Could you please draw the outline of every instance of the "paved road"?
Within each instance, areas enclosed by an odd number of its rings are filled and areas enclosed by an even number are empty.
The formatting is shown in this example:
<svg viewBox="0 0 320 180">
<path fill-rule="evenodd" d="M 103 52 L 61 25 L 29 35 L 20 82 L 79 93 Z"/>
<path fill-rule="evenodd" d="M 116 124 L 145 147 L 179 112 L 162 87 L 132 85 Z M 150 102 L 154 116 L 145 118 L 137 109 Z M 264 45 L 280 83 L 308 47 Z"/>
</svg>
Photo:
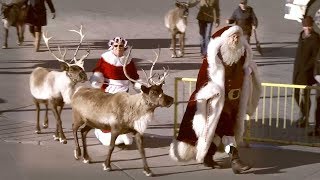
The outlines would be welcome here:
<svg viewBox="0 0 320 180">
<path fill-rule="evenodd" d="M 141 160 L 135 147 L 131 146 L 126 150 L 117 148 L 114 153 L 112 165 L 115 171 L 103 173 L 101 165 L 105 157 L 106 148 L 98 143 L 91 133 L 89 143 L 89 150 L 94 163 L 87 165 L 73 159 L 73 140 L 70 129 L 71 125 L 71 107 L 67 105 L 62 114 L 64 127 L 68 138 L 68 145 L 62 145 L 52 140 L 54 118 L 50 112 L 50 128 L 40 135 L 34 134 L 35 108 L 32 103 L 28 86 L 28 77 L 33 68 L 40 66 L 54 68 L 58 68 L 59 64 L 48 52 L 42 44 L 41 48 L 42 52 L 34 53 L 30 34 L 26 31 L 26 43 L 20 47 L 15 44 L 16 39 L 13 27 L 10 32 L 9 49 L 0 49 L 0 87 L 1 91 L 0 100 L 0 179 L 14 180 L 19 179 L 33 180 L 42 179 L 68 179 L 72 178 L 83 179 L 146 179 L 141 170 Z M 184 58 L 174 59 L 170 58 L 169 43 L 169 35 L 163 24 L 163 17 L 167 10 L 173 6 L 173 0 L 137 0 L 133 1 L 123 0 L 112 1 L 110 0 L 72 1 L 54 0 L 58 16 L 53 20 L 49 19 L 49 24 L 45 29 L 53 39 L 53 47 L 58 45 L 67 47 L 72 51 L 78 41 L 78 37 L 67 29 L 76 29 L 82 24 L 85 28 L 86 35 L 85 42 L 91 49 L 91 53 L 85 63 L 85 68 L 89 74 L 97 60 L 107 47 L 107 40 L 119 35 L 127 38 L 134 48 L 132 55 L 140 59 L 137 65 L 142 68 L 147 69 L 151 66 L 142 59 L 154 59 L 152 50 L 161 46 L 161 55 L 155 69 L 159 70 L 164 66 L 170 66 L 170 75 L 166 81 L 165 90 L 169 95 L 173 95 L 173 77 L 196 77 L 201 63 L 198 44 L 199 40 L 197 23 L 195 19 L 197 8 L 191 9 L 186 42 L 186 54 Z M 233 179 L 320 179 L 319 149 L 296 146 L 268 146 L 255 143 L 251 149 L 241 149 L 242 158 L 255 167 L 246 175 L 234 175 L 231 171 L 225 154 L 219 153 L 216 157 L 225 163 L 225 168 L 221 170 L 211 170 L 195 162 L 183 163 L 177 163 L 168 158 L 168 148 L 172 137 L 173 107 L 156 110 L 155 119 L 149 127 L 146 133 L 146 151 L 149 164 L 155 175 L 154 179 L 193 179 L 197 178 L 208 179 L 216 178 Z M 290 83 L 293 59 L 300 25 L 296 22 L 283 20 L 284 2 L 276 0 L 257 0 L 250 2 L 254 8 L 259 19 L 258 33 L 264 52 L 264 56 L 260 56 L 256 51 L 254 57 L 259 66 L 263 82 Z M 237 1 L 221 1 L 221 8 L 222 18 L 226 19 L 237 5 Z M 71 52 L 66 56 L 71 57 Z"/>
</svg>

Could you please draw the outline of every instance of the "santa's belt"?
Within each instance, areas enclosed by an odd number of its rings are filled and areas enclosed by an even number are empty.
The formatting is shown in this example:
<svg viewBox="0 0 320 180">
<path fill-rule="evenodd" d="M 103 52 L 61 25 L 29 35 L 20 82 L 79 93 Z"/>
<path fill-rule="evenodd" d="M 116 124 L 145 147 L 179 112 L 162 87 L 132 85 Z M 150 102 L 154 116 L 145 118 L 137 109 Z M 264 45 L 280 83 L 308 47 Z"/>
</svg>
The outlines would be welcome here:
<svg viewBox="0 0 320 180">
<path fill-rule="evenodd" d="M 227 92 L 229 93 L 226 93 L 226 97 L 230 100 L 235 100 L 239 98 L 240 96 L 241 89 L 239 88 L 237 89 L 231 89 Z"/>
</svg>

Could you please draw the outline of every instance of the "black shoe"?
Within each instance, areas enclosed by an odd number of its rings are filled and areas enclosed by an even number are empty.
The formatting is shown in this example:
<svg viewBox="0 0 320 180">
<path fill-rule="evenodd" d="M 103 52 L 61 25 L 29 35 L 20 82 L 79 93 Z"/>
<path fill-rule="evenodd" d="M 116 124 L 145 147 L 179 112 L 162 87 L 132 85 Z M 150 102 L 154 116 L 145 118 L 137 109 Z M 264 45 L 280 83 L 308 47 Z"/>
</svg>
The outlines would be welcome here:
<svg viewBox="0 0 320 180">
<path fill-rule="evenodd" d="M 314 130 L 316 131 L 312 131 L 308 133 L 308 136 L 320 136 L 320 130 Z"/>
<path fill-rule="evenodd" d="M 305 128 L 307 124 L 307 122 L 305 118 L 299 118 L 296 122 L 296 127 L 301 128 Z"/>
<path fill-rule="evenodd" d="M 235 174 L 239 174 L 252 168 L 251 167 L 251 166 L 245 164 L 239 159 L 235 159 L 231 161 L 231 165 L 232 169 Z"/>
<path fill-rule="evenodd" d="M 212 159 L 210 160 L 212 161 L 208 160 L 204 160 L 203 165 L 206 167 L 211 167 L 213 169 L 220 169 L 223 167 L 221 165 L 216 162 Z"/>
<path fill-rule="evenodd" d="M 243 172 L 248 170 L 251 169 L 251 166 L 247 165 L 241 161 L 239 155 L 238 151 L 235 147 L 231 146 L 230 149 L 229 155 L 231 159 L 231 166 L 234 173 L 237 174 L 243 173 Z"/>
</svg>

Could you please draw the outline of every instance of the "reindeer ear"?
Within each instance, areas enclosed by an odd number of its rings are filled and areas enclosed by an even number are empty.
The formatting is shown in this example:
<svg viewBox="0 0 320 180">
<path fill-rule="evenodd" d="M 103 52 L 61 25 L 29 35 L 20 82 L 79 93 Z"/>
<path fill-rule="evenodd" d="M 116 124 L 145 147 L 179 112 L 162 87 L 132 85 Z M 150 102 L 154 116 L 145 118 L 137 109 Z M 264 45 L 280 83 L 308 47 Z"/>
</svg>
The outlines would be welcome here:
<svg viewBox="0 0 320 180">
<path fill-rule="evenodd" d="M 150 89 L 150 88 L 147 87 L 143 85 L 141 85 L 141 91 L 146 94 L 148 94 Z"/>
<path fill-rule="evenodd" d="M 180 7 L 181 6 L 179 2 L 176 2 L 175 5 L 176 7 Z"/>
<path fill-rule="evenodd" d="M 69 67 L 67 63 L 63 62 L 61 62 L 60 66 L 61 70 L 66 71 L 70 70 L 69 69 Z"/>
</svg>

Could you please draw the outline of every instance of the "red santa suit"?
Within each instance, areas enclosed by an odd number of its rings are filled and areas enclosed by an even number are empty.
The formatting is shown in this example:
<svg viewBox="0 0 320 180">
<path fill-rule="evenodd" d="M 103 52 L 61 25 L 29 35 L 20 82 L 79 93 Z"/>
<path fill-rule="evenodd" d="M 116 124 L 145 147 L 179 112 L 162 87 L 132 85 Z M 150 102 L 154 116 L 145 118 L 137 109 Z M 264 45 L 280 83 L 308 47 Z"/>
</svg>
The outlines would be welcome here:
<svg viewBox="0 0 320 180">
<path fill-rule="evenodd" d="M 243 140 L 244 122 L 246 113 L 250 115 L 254 112 L 258 104 L 261 92 L 261 84 L 257 72 L 257 67 L 254 61 L 252 61 L 252 52 L 250 47 L 246 40 L 242 38 L 241 41 L 244 47 L 244 53 L 238 62 L 231 66 L 226 65 L 222 60 L 220 49 L 225 40 L 231 35 L 239 31 L 240 26 L 227 26 L 214 34 L 208 45 L 207 57 L 203 59 L 203 63 L 201 67 L 197 78 L 196 89 L 191 96 L 181 124 L 178 136 L 171 144 L 169 154 L 174 160 L 183 161 L 187 161 L 195 158 L 198 162 L 202 162 L 209 149 L 212 142 L 216 144 L 216 140 L 221 141 L 220 136 L 224 135 L 222 139 L 223 144 L 231 144 L 234 146 Z"/>
<path fill-rule="evenodd" d="M 125 56 L 119 57 L 115 56 L 111 49 L 101 55 L 101 57 L 95 66 L 97 67 L 93 70 L 93 74 L 90 79 L 91 85 L 95 88 L 100 88 L 104 91 L 108 93 L 126 92 L 129 90 L 129 86 L 130 82 L 123 72 L 123 66 L 125 62 Z M 109 145 L 111 139 L 111 135 L 110 131 L 106 130 L 95 129 L 95 134 L 102 144 Z M 135 80 L 138 80 L 139 78 L 135 65 L 131 58 L 129 57 L 126 67 L 126 71 L 129 76 L 130 77 Z M 117 137 L 115 144 L 119 144 L 123 143 L 127 145 L 132 144 L 132 137 L 128 134 L 122 134 Z M 136 83 L 134 85 L 135 89 L 139 89 L 140 84 Z"/>
<path fill-rule="evenodd" d="M 128 91 L 129 87 L 129 81 L 125 75 L 123 71 L 123 67 L 125 59 L 125 56 L 119 57 L 115 56 L 112 51 L 108 51 L 101 55 L 101 56 L 94 70 L 93 76 L 91 78 L 91 83 L 93 87 L 97 88 L 101 88 L 106 92 L 111 93 L 124 92 Z M 139 75 L 138 74 L 134 63 L 130 57 L 126 66 L 126 70 L 128 74 L 131 78 L 135 80 L 139 79 Z"/>
</svg>

